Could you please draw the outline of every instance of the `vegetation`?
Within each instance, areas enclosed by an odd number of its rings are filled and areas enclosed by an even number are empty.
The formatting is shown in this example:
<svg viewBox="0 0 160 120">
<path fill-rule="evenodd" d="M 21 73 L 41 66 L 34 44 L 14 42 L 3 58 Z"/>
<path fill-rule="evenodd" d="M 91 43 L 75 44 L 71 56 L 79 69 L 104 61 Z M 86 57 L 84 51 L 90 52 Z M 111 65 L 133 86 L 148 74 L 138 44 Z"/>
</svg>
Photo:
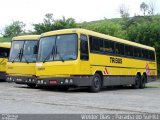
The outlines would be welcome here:
<svg viewBox="0 0 160 120">
<path fill-rule="evenodd" d="M 34 30 L 35 35 L 36 34 L 39 34 L 49 31 L 57 30 L 62 29 L 71 28 L 75 28 L 77 25 L 74 19 L 73 18 L 69 18 L 67 19 L 64 17 L 61 19 L 54 20 L 53 18 L 53 14 L 49 13 L 47 14 L 46 14 L 44 19 L 43 22 L 44 23 L 33 24 L 35 32 Z"/>
<path fill-rule="evenodd" d="M 24 30 L 23 30 L 25 26 L 26 25 L 22 22 L 18 21 L 13 21 L 10 25 L 6 26 L 4 30 L 4 35 L 2 36 L 9 38 L 11 38 L 15 36 L 20 35 L 24 33 Z"/>
<path fill-rule="evenodd" d="M 50 13 L 46 14 L 44 18 L 42 23 L 33 24 L 34 30 L 33 32 L 27 33 L 28 34 L 40 34 L 44 32 L 61 29 L 70 28 L 75 28 L 75 27 L 88 29 L 91 30 L 121 38 L 136 42 L 154 47 L 156 48 L 157 54 L 157 61 L 160 61 L 160 15 L 155 15 L 154 11 L 154 7 L 153 3 L 147 4 L 143 2 L 139 7 L 143 14 L 143 16 L 141 16 L 137 15 L 133 17 L 128 17 L 130 16 L 128 8 L 124 5 L 120 6 L 119 12 L 121 16 L 121 18 L 110 19 L 106 19 L 106 18 L 102 20 L 89 22 L 77 23 L 75 22 L 74 18 L 70 18 L 66 19 L 65 17 L 62 17 L 62 19 L 56 19 L 56 21 L 53 17 L 53 14 Z M 23 29 L 25 25 L 23 22 L 16 21 L 6 27 L 4 31 L 4 38 L 0 38 L 0 42 L 7 41 L 5 40 L 10 40 L 11 37 L 23 34 L 27 34 L 23 31 Z M 160 72 L 160 66 L 159 68 L 158 66 L 159 70 Z"/>
<path fill-rule="evenodd" d="M 11 38 L 1 37 L 0 38 L 0 42 L 10 42 L 11 40 Z"/>
</svg>

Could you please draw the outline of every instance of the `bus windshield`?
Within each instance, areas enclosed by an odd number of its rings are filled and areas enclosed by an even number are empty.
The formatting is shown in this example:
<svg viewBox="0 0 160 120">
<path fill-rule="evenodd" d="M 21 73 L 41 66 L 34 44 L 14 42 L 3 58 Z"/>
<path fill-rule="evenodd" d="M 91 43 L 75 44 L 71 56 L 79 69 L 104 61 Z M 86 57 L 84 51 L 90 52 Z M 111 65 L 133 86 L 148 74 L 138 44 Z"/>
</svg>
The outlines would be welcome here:
<svg viewBox="0 0 160 120">
<path fill-rule="evenodd" d="M 38 55 L 38 61 L 40 62 L 44 61 L 42 62 L 49 61 L 60 61 L 71 60 L 75 60 L 77 57 L 77 40 L 78 42 L 77 35 L 75 34 L 67 34 L 65 35 L 58 35 L 54 36 L 44 37 L 40 39 Z"/>
<path fill-rule="evenodd" d="M 12 43 L 9 59 L 9 61 L 14 62 L 36 62 L 37 52 L 36 53 L 37 45 L 38 41 L 36 40 L 28 40 L 22 41 L 23 40 L 19 41 L 13 41 Z"/>
</svg>

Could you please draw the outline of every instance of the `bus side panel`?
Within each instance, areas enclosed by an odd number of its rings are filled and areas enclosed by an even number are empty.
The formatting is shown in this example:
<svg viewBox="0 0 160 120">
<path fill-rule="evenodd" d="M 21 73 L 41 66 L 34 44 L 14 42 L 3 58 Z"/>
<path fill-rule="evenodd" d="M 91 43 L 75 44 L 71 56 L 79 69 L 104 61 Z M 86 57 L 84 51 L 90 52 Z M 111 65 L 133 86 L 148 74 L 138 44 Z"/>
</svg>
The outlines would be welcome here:
<svg viewBox="0 0 160 120">
<path fill-rule="evenodd" d="M 0 79 L 5 79 L 6 77 L 6 66 L 8 59 L 6 58 L 0 58 Z"/>
<path fill-rule="evenodd" d="M 134 80 L 137 73 L 140 72 L 142 76 L 144 72 L 145 73 L 147 74 L 148 82 L 151 81 L 155 80 L 156 74 L 156 63 L 154 62 L 141 60 L 128 58 L 113 56 L 103 55 L 91 53 L 90 56 L 90 60 L 92 75 L 94 75 L 96 71 L 100 71 L 103 73 L 104 79 L 104 85 L 121 85 L 134 84 Z M 116 62 L 119 60 L 117 59 L 121 59 L 120 62 Z M 149 79 L 152 78 L 152 80 Z"/>
</svg>

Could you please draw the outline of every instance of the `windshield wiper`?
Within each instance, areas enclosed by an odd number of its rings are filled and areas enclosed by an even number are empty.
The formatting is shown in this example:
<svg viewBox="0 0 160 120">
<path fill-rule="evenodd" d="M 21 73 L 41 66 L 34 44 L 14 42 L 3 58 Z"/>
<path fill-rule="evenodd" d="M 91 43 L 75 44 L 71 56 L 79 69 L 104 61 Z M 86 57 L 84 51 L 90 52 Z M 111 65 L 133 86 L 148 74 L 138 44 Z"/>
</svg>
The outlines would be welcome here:
<svg viewBox="0 0 160 120">
<path fill-rule="evenodd" d="M 15 57 L 12 62 L 13 63 L 16 59 L 18 56 L 20 60 L 20 55 L 22 55 L 22 52 L 23 48 L 21 48 L 19 52 Z"/>
<path fill-rule="evenodd" d="M 27 64 L 30 62 L 26 59 L 26 58 L 24 54 L 22 54 L 22 58 L 23 56 Z"/>
<path fill-rule="evenodd" d="M 21 52 L 19 52 L 14 58 L 12 62 L 13 64 L 14 62 L 18 56 L 20 60 L 20 58 Z"/>
<path fill-rule="evenodd" d="M 49 56 L 52 55 L 53 56 L 53 60 L 54 58 L 53 52 L 55 52 L 55 47 L 54 45 L 51 51 L 45 58 L 43 61 L 43 63 L 45 63 Z"/>
<path fill-rule="evenodd" d="M 57 46 L 55 46 L 55 54 L 57 54 L 60 58 L 61 61 L 64 62 L 64 60 L 62 56 L 60 54 L 57 49 Z"/>
<path fill-rule="evenodd" d="M 53 55 L 53 51 L 51 51 L 45 58 L 43 61 L 43 63 L 45 63 L 49 56 L 52 55 Z"/>
<path fill-rule="evenodd" d="M 60 55 L 58 51 L 57 52 L 58 57 L 59 56 L 61 61 L 64 62 L 64 60 L 62 56 Z"/>
</svg>

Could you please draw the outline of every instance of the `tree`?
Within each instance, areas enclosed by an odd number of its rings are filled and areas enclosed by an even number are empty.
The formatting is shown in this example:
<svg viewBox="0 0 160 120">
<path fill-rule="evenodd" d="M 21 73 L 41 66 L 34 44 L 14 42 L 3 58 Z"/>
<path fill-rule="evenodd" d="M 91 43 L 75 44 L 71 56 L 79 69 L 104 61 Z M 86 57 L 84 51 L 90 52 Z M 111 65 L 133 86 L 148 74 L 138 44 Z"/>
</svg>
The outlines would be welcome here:
<svg viewBox="0 0 160 120">
<path fill-rule="evenodd" d="M 77 26 L 77 25 L 74 19 L 72 18 L 71 18 L 66 19 L 63 15 L 62 19 L 59 19 L 55 21 L 54 26 L 56 30 L 61 29 L 74 28 Z"/>
<path fill-rule="evenodd" d="M 152 2 L 150 2 L 149 5 L 148 14 L 152 16 L 155 14 L 155 4 Z"/>
<path fill-rule="evenodd" d="M 23 27 L 24 29 L 25 25 L 23 22 L 17 21 L 13 21 L 10 25 L 6 26 L 4 30 L 4 35 L 2 36 L 7 37 L 11 37 L 9 38 L 20 35 L 23 33 L 24 33 Z"/>
<path fill-rule="evenodd" d="M 54 30 L 54 28 L 53 21 L 54 23 L 53 14 L 52 13 L 49 13 L 45 14 L 45 16 L 43 20 L 43 23 L 33 24 L 34 29 L 36 34 L 40 34 L 46 32 Z"/>
<path fill-rule="evenodd" d="M 64 16 L 62 19 L 54 20 L 53 18 L 53 14 L 49 13 L 47 15 L 46 13 L 44 20 L 43 18 L 43 23 L 33 24 L 34 28 L 36 34 L 40 34 L 46 32 L 55 30 L 64 29 L 71 28 L 75 28 L 77 25 L 74 19 L 72 18 L 68 18 L 67 20 Z"/>
<path fill-rule="evenodd" d="M 122 4 L 119 9 L 119 10 L 121 17 L 125 19 L 125 18 L 129 18 L 129 11 L 128 13 L 129 9 L 123 4 Z"/>
<path fill-rule="evenodd" d="M 143 1 L 140 5 L 140 9 L 143 13 L 144 16 L 146 16 L 146 12 L 148 11 L 149 6 L 144 2 Z"/>
</svg>

